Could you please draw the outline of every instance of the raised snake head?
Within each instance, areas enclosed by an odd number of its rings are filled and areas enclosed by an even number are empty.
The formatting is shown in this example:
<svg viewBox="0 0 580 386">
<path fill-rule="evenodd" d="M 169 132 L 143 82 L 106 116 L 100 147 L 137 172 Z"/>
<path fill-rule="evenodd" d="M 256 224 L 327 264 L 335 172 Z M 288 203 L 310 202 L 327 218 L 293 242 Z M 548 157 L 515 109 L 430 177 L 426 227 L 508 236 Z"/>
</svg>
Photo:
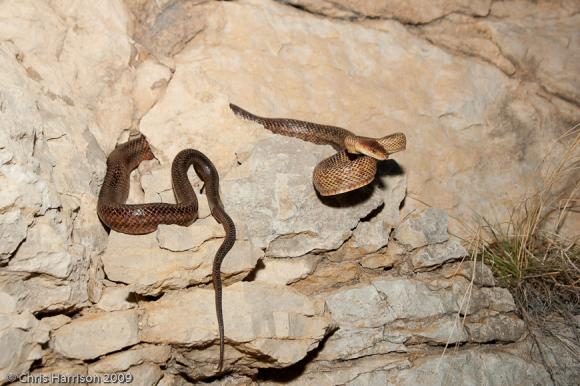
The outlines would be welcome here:
<svg viewBox="0 0 580 386">
<path fill-rule="evenodd" d="M 385 148 L 376 140 L 372 138 L 357 136 L 347 136 L 344 141 L 347 152 L 354 154 L 363 154 L 378 160 L 384 160 L 388 159 L 389 154 Z"/>
</svg>

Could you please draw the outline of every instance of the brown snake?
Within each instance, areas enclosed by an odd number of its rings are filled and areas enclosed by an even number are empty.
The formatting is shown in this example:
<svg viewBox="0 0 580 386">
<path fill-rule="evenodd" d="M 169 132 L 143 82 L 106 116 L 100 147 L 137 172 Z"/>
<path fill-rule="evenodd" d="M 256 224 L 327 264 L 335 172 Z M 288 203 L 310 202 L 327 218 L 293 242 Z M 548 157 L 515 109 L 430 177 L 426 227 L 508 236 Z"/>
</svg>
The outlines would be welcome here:
<svg viewBox="0 0 580 386">
<path fill-rule="evenodd" d="M 126 204 L 129 192 L 130 174 L 142 161 L 155 158 L 145 137 L 141 136 L 115 147 L 107 159 L 107 170 L 99 195 L 97 209 L 98 216 L 107 226 L 116 231 L 129 234 L 144 234 L 154 232 L 159 224 L 177 224 L 185 226 L 196 220 L 198 215 L 198 201 L 192 186 L 187 177 L 188 168 L 193 165 L 195 171 L 203 181 L 212 216 L 225 228 L 225 239 L 214 256 L 212 275 L 215 294 L 215 302 L 220 342 L 220 353 L 218 371 L 222 369 L 224 358 L 224 331 L 222 305 L 221 263 L 236 241 L 236 231 L 234 223 L 225 211 L 219 195 L 219 175 L 213 163 L 202 153 L 193 149 L 181 150 L 173 160 L 171 173 L 174 193 L 178 204 L 160 203 Z"/>
<path fill-rule="evenodd" d="M 256 122 L 274 133 L 297 138 L 317 144 L 327 144 L 332 146 L 338 151 L 334 155 L 321 161 L 315 168 L 313 174 L 313 182 L 316 189 L 322 196 L 336 195 L 354 190 L 371 183 L 374 179 L 377 168 L 377 160 L 385 160 L 393 153 L 404 150 L 406 146 L 406 136 L 402 133 L 395 133 L 376 139 L 358 136 L 343 128 L 284 118 L 268 118 L 257 116 L 231 103 L 230 109 L 239 117 Z"/>
</svg>

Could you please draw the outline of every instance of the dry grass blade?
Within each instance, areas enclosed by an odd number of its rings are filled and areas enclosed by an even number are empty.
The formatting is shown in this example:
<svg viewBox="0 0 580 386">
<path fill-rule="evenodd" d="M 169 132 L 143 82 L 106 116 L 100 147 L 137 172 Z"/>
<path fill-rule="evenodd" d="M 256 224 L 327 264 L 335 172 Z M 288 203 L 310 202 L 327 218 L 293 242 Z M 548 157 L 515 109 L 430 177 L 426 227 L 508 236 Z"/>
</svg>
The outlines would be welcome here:
<svg viewBox="0 0 580 386">
<path fill-rule="evenodd" d="M 494 223 L 484 218 L 471 239 L 478 241 L 472 257 L 490 265 L 500 284 L 510 289 L 520 315 L 527 323 L 531 338 L 540 356 L 554 380 L 554 373 L 563 371 L 558 363 L 550 365 L 548 360 L 550 347 L 542 343 L 544 337 L 550 337 L 558 341 L 570 357 L 580 363 L 580 339 L 575 332 L 571 338 L 562 336 L 552 330 L 555 317 L 569 327 L 569 331 L 577 331 L 575 316 L 580 314 L 580 249 L 577 234 L 567 238 L 561 235 L 564 223 L 573 215 L 580 214 L 580 129 L 580 123 L 568 131 L 559 140 L 559 145 L 565 144 L 564 151 L 549 149 L 541 163 L 539 174 L 543 179 L 543 186 L 537 191 L 525 196 L 517 206 L 513 208 L 507 223 Z M 479 243 L 484 233 L 486 242 Z"/>
<path fill-rule="evenodd" d="M 514 207 L 506 224 L 493 224 L 487 220 L 483 220 L 480 231 L 486 233 L 488 242 L 480 246 L 477 257 L 490 265 L 502 285 L 510 289 L 523 314 L 538 317 L 554 312 L 564 313 L 569 316 L 580 313 L 580 249 L 578 245 L 578 236 L 568 240 L 560 235 L 561 228 L 568 216 L 580 210 L 580 180 L 578 176 L 580 169 L 580 128 L 577 124 L 558 140 L 567 144 L 564 150 L 559 152 L 552 147 L 541 164 L 540 173 L 543 177 L 543 185 L 541 189 L 524 197 L 519 205 Z M 558 154 L 557 159 L 547 159 L 554 154 Z"/>
</svg>

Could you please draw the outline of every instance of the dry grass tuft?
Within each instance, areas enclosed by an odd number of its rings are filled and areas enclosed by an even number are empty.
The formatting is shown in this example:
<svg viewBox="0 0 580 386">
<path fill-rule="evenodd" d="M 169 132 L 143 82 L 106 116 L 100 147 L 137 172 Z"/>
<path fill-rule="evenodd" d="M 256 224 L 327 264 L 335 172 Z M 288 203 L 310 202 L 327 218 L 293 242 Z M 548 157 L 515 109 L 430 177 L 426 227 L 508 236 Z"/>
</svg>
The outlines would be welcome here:
<svg viewBox="0 0 580 386">
<path fill-rule="evenodd" d="M 562 374 L 570 374 L 565 361 L 560 362 L 557 352 L 564 353 L 577 363 L 580 359 L 580 339 L 575 316 L 580 314 L 580 248 L 579 243 L 580 231 L 570 238 L 561 236 L 562 227 L 568 216 L 580 213 L 580 123 L 561 136 L 559 142 L 566 144 L 565 151 L 558 153 L 549 149 L 546 154 L 552 158 L 542 160 L 540 173 L 544 182 L 542 189 L 526 196 L 512 211 L 507 222 L 502 224 L 492 224 L 484 218 L 471 239 L 470 246 L 472 259 L 488 264 L 501 285 L 509 289 L 514 297 L 518 312 L 528 325 L 528 332 L 534 347 L 555 383 Z M 554 330 L 557 324 L 564 326 L 563 330 Z M 556 350 L 556 346 L 561 347 L 563 351 Z M 561 331 L 571 331 L 570 335 Z"/>
<path fill-rule="evenodd" d="M 475 236 L 477 248 L 476 257 L 491 266 L 501 285 L 510 289 L 521 313 L 525 319 L 542 317 L 555 312 L 567 317 L 580 314 L 580 248 L 577 235 L 571 239 L 562 237 L 560 231 L 565 220 L 572 213 L 579 213 L 580 206 L 580 125 L 576 125 L 558 140 L 568 144 L 564 152 L 557 154 L 556 160 L 544 160 L 540 172 L 544 179 L 544 188 L 525 197 L 518 206 L 513 209 L 506 224 L 492 224 L 484 219 Z M 481 242 L 482 236 L 487 242 Z"/>
</svg>

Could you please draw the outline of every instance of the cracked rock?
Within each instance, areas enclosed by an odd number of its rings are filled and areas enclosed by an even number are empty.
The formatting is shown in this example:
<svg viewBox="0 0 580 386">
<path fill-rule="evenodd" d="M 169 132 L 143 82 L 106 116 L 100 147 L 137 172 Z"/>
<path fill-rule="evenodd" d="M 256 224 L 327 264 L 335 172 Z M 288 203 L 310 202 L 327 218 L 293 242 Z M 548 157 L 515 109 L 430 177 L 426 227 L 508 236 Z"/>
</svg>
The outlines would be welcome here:
<svg viewBox="0 0 580 386">
<path fill-rule="evenodd" d="M 56 352 L 66 357 L 80 359 L 93 359 L 100 356 L 139 343 L 138 311 L 134 310 L 128 310 L 85 315 L 74 320 L 55 331 L 52 339 L 52 343 Z"/>
<path fill-rule="evenodd" d="M 467 257 L 468 254 L 464 247 L 456 240 L 450 240 L 441 244 L 428 245 L 418 250 L 413 251 L 410 258 L 415 270 L 418 270 L 435 266 L 440 265 L 450 260 L 454 260 Z"/>
<path fill-rule="evenodd" d="M 330 330 L 331 324 L 327 317 L 322 316 L 322 307 L 301 294 L 287 287 L 257 282 L 240 282 L 224 288 L 223 298 L 226 341 L 225 359 L 227 366 L 238 368 L 265 366 L 272 367 L 284 367 L 301 359 L 318 344 Z M 153 343 L 195 347 L 205 346 L 217 338 L 217 323 L 215 318 L 213 289 L 193 289 L 176 293 L 168 293 L 156 302 L 144 304 L 141 337 L 141 341 Z M 190 351 L 184 355 L 189 355 L 188 361 L 195 361 L 200 372 L 215 371 L 216 348 Z M 261 358 L 268 358 L 267 362 L 261 364 Z M 173 327 L 166 328 L 168 323 Z"/>
<path fill-rule="evenodd" d="M 400 243 L 406 246 L 408 250 L 412 250 L 429 245 L 444 242 L 448 240 L 447 225 L 448 227 L 448 217 L 446 213 L 440 209 L 434 208 L 429 208 L 424 211 L 411 215 L 404 220 L 394 231 L 394 238 Z"/>
</svg>

